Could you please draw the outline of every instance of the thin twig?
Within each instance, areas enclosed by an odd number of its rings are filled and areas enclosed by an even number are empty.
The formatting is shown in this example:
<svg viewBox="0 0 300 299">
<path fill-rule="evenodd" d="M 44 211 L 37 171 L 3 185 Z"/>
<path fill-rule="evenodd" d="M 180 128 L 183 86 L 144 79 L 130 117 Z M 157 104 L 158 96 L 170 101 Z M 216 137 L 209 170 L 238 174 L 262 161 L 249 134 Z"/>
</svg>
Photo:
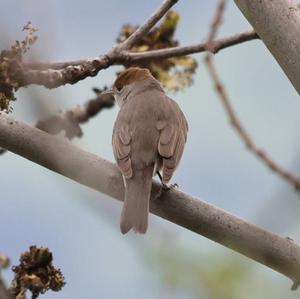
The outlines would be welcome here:
<svg viewBox="0 0 300 299">
<path fill-rule="evenodd" d="M 219 26 L 221 25 L 222 19 L 226 4 L 226 0 L 220 0 L 215 13 L 208 36 L 207 40 L 208 44 L 208 49 L 211 53 L 211 45 L 213 40 L 214 40 L 218 30 Z"/>
<path fill-rule="evenodd" d="M 161 6 L 151 15 L 143 25 L 139 26 L 139 28 L 122 43 L 118 46 L 120 49 L 125 50 L 129 49 L 140 41 L 151 29 L 168 11 L 170 8 L 178 2 L 178 0 L 165 0 Z"/>
<path fill-rule="evenodd" d="M 253 153 L 274 172 L 281 176 L 282 178 L 286 179 L 289 183 L 293 184 L 296 190 L 300 190 L 300 178 L 294 175 L 283 168 L 279 165 L 266 153 L 256 145 L 254 141 L 249 134 L 245 129 L 241 122 L 235 113 L 230 101 L 229 97 L 223 85 L 215 67 L 214 62 L 213 54 L 207 53 L 205 60 L 209 73 L 211 77 L 220 100 L 223 105 L 231 124 L 247 147 Z M 224 6 L 225 0 L 221 0 L 218 6 L 215 18 L 212 24 L 211 30 L 209 34 L 208 45 L 213 44 L 213 40 L 215 36 L 222 19 L 222 15 L 224 10 Z"/>
<path fill-rule="evenodd" d="M 163 192 L 160 200 L 153 200 L 161 187 L 160 183 L 153 181 L 153 191 L 150 203 L 151 212 L 161 217 L 217 242 L 267 266 L 285 275 L 294 281 L 294 287 L 300 283 L 300 246 L 288 238 L 281 237 L 247 222 L 220 209 L 200 199 L 176 190 Z M 21 156 L 84 185 L 88 186 L 119 200 L 124 200 L 124 186 L 121 174 L 116 165 L 99 157 L 78 148 L 66 140 L 53 136 L 16 120 L 4 113 L 0 113 L 0 145 Z"/>
</svg>

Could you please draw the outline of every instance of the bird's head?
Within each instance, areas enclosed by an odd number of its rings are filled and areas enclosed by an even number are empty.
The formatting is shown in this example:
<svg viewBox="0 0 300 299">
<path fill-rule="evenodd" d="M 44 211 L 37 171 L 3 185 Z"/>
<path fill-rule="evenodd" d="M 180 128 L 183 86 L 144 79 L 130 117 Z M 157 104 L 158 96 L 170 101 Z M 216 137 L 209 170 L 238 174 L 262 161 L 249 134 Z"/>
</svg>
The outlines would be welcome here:
<svg viewBox="0 0 300 299">
<path fill-rule="evenodd" d="M 127 97 L 133 90 L 134 89 L 139 88 L 138 82 L 143 83 L 146 79 L 151 79 L 155 81 L 157 80 L 154 78 L 149 70 L 145 68 L 133 67 L 129 67 L 131 68 L 126 69 L 119 74 L 114 83 L 112 89 L 108 90 L 103 93 L 108 93 L 113 94 L 119 106 L 123 106 L 122 105 L 127 98 Z"/>
</svg>

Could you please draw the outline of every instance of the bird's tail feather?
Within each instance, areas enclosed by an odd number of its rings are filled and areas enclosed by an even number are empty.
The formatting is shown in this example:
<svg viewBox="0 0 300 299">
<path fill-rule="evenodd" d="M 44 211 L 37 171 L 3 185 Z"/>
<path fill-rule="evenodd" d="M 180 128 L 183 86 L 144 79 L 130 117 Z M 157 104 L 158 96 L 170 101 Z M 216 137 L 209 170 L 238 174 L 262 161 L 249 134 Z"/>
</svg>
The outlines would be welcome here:
<svg viewBox="0 0 300 299">
<path fill-rule="evenodd" d="M 152 181 L 154 166 L 150 166 L 142 170 L 135 170 L 132 178 L 125 180 L 126 186 L 125 193 L 125 197 L 120 223 L 120 228 L 122 233 L 125 234 L 131 229 L 138 233 L 144 234 L 147 230 L 148 225 L 149 203 L 151 193 Z"/>
</svg>

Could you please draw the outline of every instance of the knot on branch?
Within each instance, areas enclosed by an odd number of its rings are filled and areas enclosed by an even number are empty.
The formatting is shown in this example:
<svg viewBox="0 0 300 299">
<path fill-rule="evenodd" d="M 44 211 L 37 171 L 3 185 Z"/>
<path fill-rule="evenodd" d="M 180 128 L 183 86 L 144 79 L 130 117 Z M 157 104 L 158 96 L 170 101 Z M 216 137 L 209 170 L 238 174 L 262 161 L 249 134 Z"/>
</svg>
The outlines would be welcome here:
<svg viewBox="0 0 300 299">
<path fill-rule="evenodd" d="M 79 65 L 68 66 L 64 68 L 60 69 L 50 69 L 41 71 L 39 70 L 28 70 L 24 75 L 24 81 L 23 85 L 27 85 L 34 84 L 42 85 L 50 89 L 58 87 L 62 85 L 69 84 L 74 84 L 81 80 L 85 79 L 87 77 L 92 77 L 96 76 L 101 68 L 105 68 L 109 65 L 109 61 L 103 63 L 99 60 L 95 59 L 91 61 L 86 61 Z"/>
<path fill-rule="evenodd" d="M 29 290 L 32 294 L 31 298 L 34 299 L 45 292 L 50 289 L 54 291 L 60 291 L 65 284 L 64 277 L 59 269 L 55 268 L 52 263 L 53 259 L 52 253 L 45 247 L 41 247 L 31 246 L 28 251 L 23 253 L 20 258 L 20 263 L 18 266 L 14 266 L 12 269 L 15 274 L 10 291 L 13 296 L 17 299 L 24 299 L 27 290 Z"/>
</svg>

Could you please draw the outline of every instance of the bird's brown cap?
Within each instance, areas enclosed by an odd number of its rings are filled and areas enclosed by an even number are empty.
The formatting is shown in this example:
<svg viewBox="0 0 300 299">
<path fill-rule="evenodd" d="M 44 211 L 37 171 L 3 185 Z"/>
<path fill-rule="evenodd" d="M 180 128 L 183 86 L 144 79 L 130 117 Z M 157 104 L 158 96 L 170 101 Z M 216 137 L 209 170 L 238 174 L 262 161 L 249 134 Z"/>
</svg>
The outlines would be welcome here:
<svg viewBox="0 0 300 299">
<path fill-rule="evenodd" d="M 131 67 L 121 72 L 118 76 L 114 83 L 114 86 L 119 90 L 121 90 L 124 86 L 132 83 L 132 82 L 144 80 L 150 78 L 152 78 L 152 76 L 149 70 L 145 68 L 133 67 Z"/>
</svg>

